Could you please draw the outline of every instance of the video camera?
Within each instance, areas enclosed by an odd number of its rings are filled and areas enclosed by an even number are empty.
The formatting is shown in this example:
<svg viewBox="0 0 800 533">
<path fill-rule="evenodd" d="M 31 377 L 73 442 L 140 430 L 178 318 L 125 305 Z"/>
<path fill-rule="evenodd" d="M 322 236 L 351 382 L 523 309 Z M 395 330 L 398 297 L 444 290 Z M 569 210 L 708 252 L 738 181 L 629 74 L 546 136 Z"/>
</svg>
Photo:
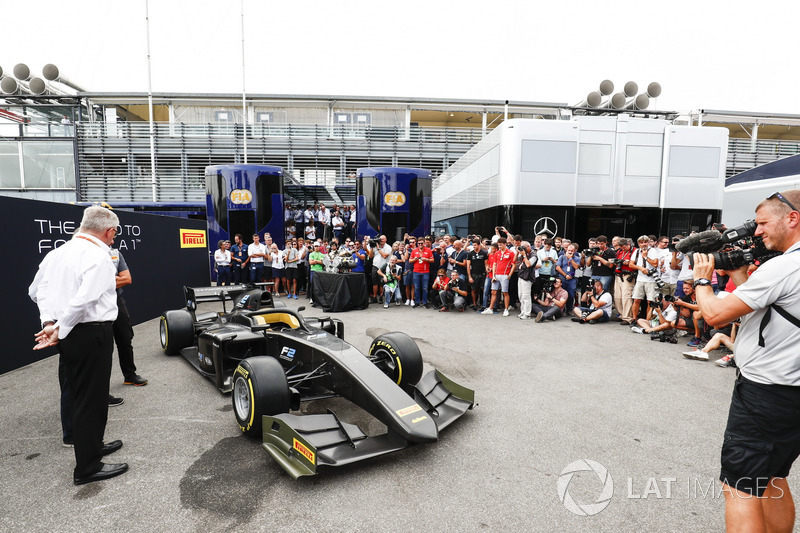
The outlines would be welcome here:
<svg viewBox="0 0 800 533">
<path fill-rule="evenodd" d="M 591 257 L 595 255 L 599 255 L 600 251 L 599 247 L 591 247 L 593 248 L 588 248 L 581 251 L 582 256 L 587 256 Z"/>
<path fill-rule="evenodd" d="M 733 270 L 742 266 L 752 264 L 762 264 L 768 260 L 782 254 L 767 249 L 761 238 L 755 236 L 757 225 L 754 220 L 748 220 L 739 227 L 728 229 L 715 225 L 715 229 L 704 231 L 687 237 L 677 243 L 676 247 L 678 251 L 689 255 L 691 264 L 693 265 L 692 253 L 709 253 L 713 255 L 715 268 L 723 270 Z"/>
</svg>

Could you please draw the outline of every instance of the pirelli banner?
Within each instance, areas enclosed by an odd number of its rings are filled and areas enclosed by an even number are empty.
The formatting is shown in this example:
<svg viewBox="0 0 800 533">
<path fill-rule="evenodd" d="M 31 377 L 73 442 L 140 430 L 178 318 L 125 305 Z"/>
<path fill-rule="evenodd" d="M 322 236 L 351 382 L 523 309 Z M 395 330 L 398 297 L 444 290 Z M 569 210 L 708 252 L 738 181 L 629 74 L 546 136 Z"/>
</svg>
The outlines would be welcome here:
<svg viewBox="0 0 800 533">
<path fill-rule="evenodd" d="M 0 196 L 0 237 L 6 248 L 1 269 L 6 292 L 2 309 L 2 329 L 3 355 L 0 359 L 0 374 L 26 365 L 54 354 L 56 350 L 33 351 L 33 336 L 39 329 L 38 309 L 28 296 L 27 291 L 41 261 L 48 252 L 68 241 L 79 227 L 84 206 L 38 201 Z M 182 286 L 209 286 L 209 256 L 205 221 L 178 218 L 115 210 L 120 220 L 115 246 L 127 262 L 133 282 L 122 291 L 134 325 L 157 317 L 165 310 L 184 306 Z"/>
</svg>

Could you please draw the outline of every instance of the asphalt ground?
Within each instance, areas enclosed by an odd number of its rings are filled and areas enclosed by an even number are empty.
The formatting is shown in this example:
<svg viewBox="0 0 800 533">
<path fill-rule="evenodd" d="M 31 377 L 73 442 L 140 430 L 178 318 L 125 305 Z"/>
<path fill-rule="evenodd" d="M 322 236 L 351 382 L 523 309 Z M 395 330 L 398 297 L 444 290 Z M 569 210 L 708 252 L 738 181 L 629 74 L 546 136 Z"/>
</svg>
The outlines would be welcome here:
<svg viewBox="0 0 800 533">
<path fill-rule="evenodd" d="M 417 341 L 426 363 L 476 391 L 477 406 L 441 434 L 439 441 L 345 467 L 322 469 L 317 476 L 293 480 L 260 448 L 260 443 L 239 434 L 228 395 L 222 394 L 181 357 L 166 357 L 159 347 L 157 319 L 135 327 L 134 349 L 140 373 L 151 381 L 146 387 L 125 386 L 115 361 L 110 392 L 125 399 L 125 404 L 110 409 L 106 440 L 123 439 L 124 447 L 107 459 L 131 464 L 128 472 L 118 478 L 77 487 L 72 484 L 73 451 L 61 446 L 56 356 L 0 376 L 2 458 L 0 462 L 0 531 L 20 532 L 157 531 L 205 533 L 230 530 L 312 532 L 369 531 L 722 531 L 724 502 L 718 481 L 720 446 L 736 370 L 682 358 L 686 337 L 680 345 L 654 342 L 617 324 L 580 325 L 567 319 L 539 324 L 508 316 L 375 306 L 367 310 L 336 314 L 345 322 L 345 339 L 365 353 L 374 337 L 391 329 L 406 332 Z M 369 433 L 377 428 L 364 413 L 342 399 L 303 404 L 304 413 L 331 407 L 345 420 L 357 422 Z M 588 516 L 573 514 L 559 498 L 559 479 L 569 507 Z M 594 472 L 609 473 L 614 491 Z M 573 477 L 559 475 L 569 466 L 578 471 Z M 300 300 L 288 302 L 290 308 L 307 303 Z"/>
</svg>

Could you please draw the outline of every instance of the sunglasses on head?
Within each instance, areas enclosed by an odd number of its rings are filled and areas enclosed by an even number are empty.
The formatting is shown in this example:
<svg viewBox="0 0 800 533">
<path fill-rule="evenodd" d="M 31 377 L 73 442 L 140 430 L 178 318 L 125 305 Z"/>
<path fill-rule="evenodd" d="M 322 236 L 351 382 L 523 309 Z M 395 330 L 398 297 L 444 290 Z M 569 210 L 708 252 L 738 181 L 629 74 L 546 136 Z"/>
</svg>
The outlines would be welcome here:
<svg viewBox="0 0 800 533">
<path fill-rule="evenodd" d="M 767 200 L 777 199 L 781 202 L 790 207 L 791 210 L 794 211 L 800 212 L 796 207 L 783 196 L 780 192 L 776 192 L 767 198 Z"/>
</svg>

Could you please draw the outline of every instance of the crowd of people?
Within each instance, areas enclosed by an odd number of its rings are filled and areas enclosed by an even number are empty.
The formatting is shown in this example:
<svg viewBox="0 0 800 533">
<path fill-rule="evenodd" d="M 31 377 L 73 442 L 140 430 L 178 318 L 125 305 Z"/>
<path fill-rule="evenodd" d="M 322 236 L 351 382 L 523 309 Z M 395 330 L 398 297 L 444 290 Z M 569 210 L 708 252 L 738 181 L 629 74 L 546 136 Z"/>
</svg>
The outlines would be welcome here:
<svg viewBox="0 0 800 533">
<path fill-rule="evenodd" d="M 389 243 L 387 237 L 352 239 L 346 225 L 345 233 L 310 239 L 290 236 L 281 250 L 269 234 L 254 235 L 249 246 L 236 234 L 235 242 L 221 241 L 215 255 L 218 283 L 271 282 L 273 291 L 292 299 L 307 294 L 313 272 L 323 270 L 325 253 L 350 256 L 355 266 L 352 271 L 365 273 L 371 303 L 392 304 L 450 312 L 471 310 L 485 315 L 500 314 L 506 318 L 518 309 L 517 318 L 537 322 L 554 321 L 565 316 L 580 324 L 615 322 L 629 327 L 633 333 L 649 334 L 653 340 L 676 343 L 681 336 L 689 336 L 687 359 L 708 360 L 711 351 L 720 349 L 724 354 L 715 362 L 722 367 L 734 364 L 731 348 L 737 327 L 733 324 L 717 329 L 706 327 L 696 302 L 689 257 L 677 251 L 675 246 L 684 236 L 641 235 L 636 240 L 618 236 L 590 238 L 585 248 L 561 236 L 537 235 L 530 241 L 499 226 L 492 237 L 473 235 L 463 238 L 448 235 L 417 237 L 406 235 L 402 241 Z M 711 281 L 715 292 L 732 291 L 735 286 L 718 270 Z"/>
</svg>

